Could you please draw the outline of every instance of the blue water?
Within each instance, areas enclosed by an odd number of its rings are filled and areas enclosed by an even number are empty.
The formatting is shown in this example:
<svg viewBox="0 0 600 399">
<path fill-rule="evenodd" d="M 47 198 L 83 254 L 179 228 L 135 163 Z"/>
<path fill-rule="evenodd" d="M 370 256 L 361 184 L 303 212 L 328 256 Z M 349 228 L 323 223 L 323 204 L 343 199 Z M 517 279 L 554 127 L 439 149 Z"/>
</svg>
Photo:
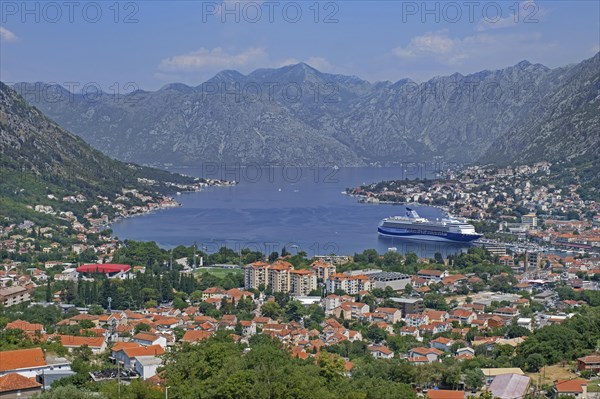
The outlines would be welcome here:
<svg viewBox="0 0 600 399">
<path fill-rule="evenodd" d="M 405 167 L 396 168 L 331 168 L 311 169 L 258 167 L 245 169 L 235 167 L 216 171 L 211 168 L 191 169 L 172 169 L 178 172 L 204 177 L 223 178 L 239 181 L 237 186 L 208 188 L 200 192 L 183 194 L 177 197 L 182 206 L 120 221 L 112 226 L 115 235 L 122 239 L 131 239 L 157 242 L 161 247 L 168 248 L 181 244 L 188 245 L 195 243 L 206 251 L 213 252 L 223 245 L 233 249 L 250 248 L 267 254 L 284 246 L 291 252 L 304 251 L 310 256 L 332 254 L 350 255 L 373 247 L 383 253 L 393 246 L 401 253 L 414 252 L 421 256 L 433 257 L 436 251 L 446 254 L 465 250 L 469 246 L 377 237 L 377 225 L 382 218 L 405 213 L 405 207 L 399 205 L 361 204 L 354 198 L 340 193 L 348 187 L 385 180 L 431 176 L 435 172 Z M 428 207 L 414 207 L 422 216 L 435 218 L 441 216 L 440 209 Z"/>
</svg>

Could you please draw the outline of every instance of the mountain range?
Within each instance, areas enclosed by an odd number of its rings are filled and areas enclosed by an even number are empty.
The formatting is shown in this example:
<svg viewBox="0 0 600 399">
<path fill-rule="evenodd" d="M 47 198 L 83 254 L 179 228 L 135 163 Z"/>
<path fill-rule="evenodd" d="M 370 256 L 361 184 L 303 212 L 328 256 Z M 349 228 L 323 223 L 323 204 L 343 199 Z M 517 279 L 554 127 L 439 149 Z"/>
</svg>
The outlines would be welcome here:
<svg viewBox="0 0 600 399">
<path fill-rule="evenodd" d="M 600 53 L 580 63 L 552 69 L 525 61 L 507 68 L 466 75 L 454 74 L 419 83 L 406 79 L 395 82 L 369 82 L 353 76 L 323 73 L 303 63 L 274 69 L 259 69 L 247 75 L 234 71 L 224 71 L 198 86 L 193 87 L 178 83 L 167 85 L 154 92 L 138 90 L 126 95 L 72 93 L 60 86 L 41 83 L 19 83 L 13 86 L 31 104 L 102 152 L 119 160 L 150 165 L 195 165 L 205 162 L 312 166 L 330 164 L 342 166 L 380 165 L 441 159 L 448 162 L 525 163 L 542 160 L 562 160 L 580 157 L 593 157 L 600 152 Z"/>
</svg>

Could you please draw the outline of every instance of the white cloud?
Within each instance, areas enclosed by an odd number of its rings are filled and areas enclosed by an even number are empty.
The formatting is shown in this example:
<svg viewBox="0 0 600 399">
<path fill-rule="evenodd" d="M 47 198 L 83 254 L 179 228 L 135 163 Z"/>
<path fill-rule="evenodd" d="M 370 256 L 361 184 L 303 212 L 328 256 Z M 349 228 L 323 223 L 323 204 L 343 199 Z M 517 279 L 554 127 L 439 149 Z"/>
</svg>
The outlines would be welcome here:
<svg viewBox="0 0 600 399">
<path fill-rule="evenodd" d="M 541 19 L 546 15 L 546 9 L 541 7 L 535 0 L 524 0 L 519 3 L 517 7 L 513 3 L 508 9 L 503 11 L 505 15 L 493 15 L 490 11 L 490 15 L 481 19 L 475 29 L 480 32 L 495 29 L 502 29 L 515 27 L 522 24 L 534 24 L 539 23 Z"/>
<path fill-rule="evenodd" d="M 4 42 L 15 42 L 19 40 L 19 39 L 14 33 L 7 29 L 3 27 L 0 27 L 0 40 Z"/>
<path fill-rule="evenodd" d="M 159 66 L 159 70 L 170 71 L 196 71 L 222 69 L 237 68 L 242 68 L 254 65 L 263 65 L 268 58 L 268 56 L 264 48 L 258 47 L 252 47 L 238 53 L 229 53 L 218 46 L 217 48 L 211 49 L 202 48 L 196 51 L 163 59 Z"/>
<path fill-rule="evenodd" d="M 206 72 L 211 73 L 217 72 L 224 69 L 237 69 L 243 72 L 248 72 L 257 68 L 267 68 L 272 67 L 277 68 L 298 63 L 302 61 L 321 71 L 328 72 L 338 72 L 337 68 L 323 57 L 313 56 L 300 60 L 296 58 L 287 58 L 280 60 L 274 60 L 270 57 L 265 48 L 261 47 L 251 47 L 236 53 L 226 51 L 220 47 L 212 49 L 202 48 L 196 51 L 163 59 L 159 65 L 156 77 L 162 79 L 172 76 L 176 73 Z"/>
<path fill-rule="evenodd" d="M 179 82 L 191 85 L 196 85 L 225 69 L 234 69 L 242 73 L 247 73 L 260 68 L 276 68 L 305 62 L 318 70 L 323 72 L 349 74 L 347 70 L 335 66 L 324 57 L 316 56 L 311 56 L 307 58 L 275 58 L 270 56 L 264 47 L 252 47 L 237 51 L 226 50 L 220 47 L 212 49 L 202 48 L 196 51 L 164 58 L 159 64 L 152 77 L 160 82 Z"/>
<path fill-rule="evenodd" d="M 555 44 L 550 42 L 543 42 L 539 33 L 528 34 L 501 34 L 479 33 L 461 38 L 450 37 L 445 31 L 427 33 L 423 35 L 412 38 L 406 46 L 392 49 L 391 53 L 398 58 L 405 62 L 434 61 L 446 66 L 471 65 L 487 65 L 491 60 L 498 61 L 498 65 L 505 65 L 507 61 L 515 59 L 520 60 L 543 54 L 550 50 L 555 49 Z"/>
<path fill-rule="evenodd" d="M 393 54 L 401 58 L 413 58 L 425 55 L 438 55 L 449 54 L 455 49 L 457 42 L 449 37 L 444 33 L 428 33 L 421 36 L 417 36 L 411 39 L 407 47 L 398 47 L 392 50 Z"/>
<path fill-rule="evenodd" d="M 468 49 L 477 42 L 485 42 L 490 40 L 486 35 L 482 35 L 467 37 L 464 39 L 455 39 L 451 38 L 444 32 L 432 32 L 419 36 L 413 37 L 406 47 L 398 47 L 391 50 L 393 54 L 402 59 L 414 59 L 426 57 L 435 58 L 449 64 L 455 64 L 468 57 Z"/>
</svg>

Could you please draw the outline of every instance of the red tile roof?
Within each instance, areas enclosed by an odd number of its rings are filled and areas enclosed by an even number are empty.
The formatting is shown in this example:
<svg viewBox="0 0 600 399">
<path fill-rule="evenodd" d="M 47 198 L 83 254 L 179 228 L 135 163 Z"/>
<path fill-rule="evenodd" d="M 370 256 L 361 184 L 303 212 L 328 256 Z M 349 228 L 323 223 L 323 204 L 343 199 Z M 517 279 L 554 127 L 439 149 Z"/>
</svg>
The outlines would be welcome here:
<svg viewBox="0 0 600 399">
<path fill-rule="evenodd" d="M 117 352 L 125 348 L 137 348 L 142 347 L 139 343 L 135 342 L 117 342 L 111 349 L 112 351 Z"/>
<path fill-rule="evenodd" d="M 182 339 L 183 342 L 189 342 L 187 343 L 202 341 L 200 340 L 206 339 L 212 336 L 212 333 L 208 331 L 198 330 L 187 330 Z"/>
<path fill-rule="evenodd" d="M 26 368 L 45 366 L 46 363 L 43 352 L 41 348 L 32 348 L 30 349 L 26 349 L 6 351 L 0 352 L 0 371 L 5 371 Z"/>
<path fill-rule="evenodd" d="M 134 336 L 133 335 L 133 339 L 148 341 L 152 342 L 161 337 L 158 335 L 146 332 L 140 332 Z"/>
<path fill-rule="evenodd" d="M 159 345 L 152 345 L 147 347 L 131 348 L 125 348 L 121 350 L 128 356 L 126 357 L 132 358 L 140 356 L 144 356 L 161 355 L 165 353 L 164 349 Z"/>
<path fill-rule="evenodd" d="M 587 385 L 588 381 L 583 379 L 575 379 L 571 380 L 560 380 L 555 383 L 555 387 L 558 393 L 582 393 L 583 391 L 582 385 Z"/>
<path fill-rule="evenodd" d="M 80 347 L 86 345 L 91 348 L 101 348 L 105 342 L 104 337 L 87 337 L 67 335 L 57 335 L 56 337 L 60 340 L 61 344 L 66 347 Z"/>
<path fill-rule="evenodd" d="M 23 376 L 19 374 L 13 373 L 0 377 L 0 393 L 36 388 L 40 388 L 42 385 L 29 378 Z"/>
<path fill-rule="evenodd" d="M 30 323 L 26 321 L 20 320 L 16 320 L 12 322 L 7 324 L 5 328 L 8 329 L 19 329 L 26 332 L 30 332 L 41 331 L 44 329 L 42 324 Z"/>
<path fill-rule="evenodd" d="M 429 390 L 427 393 L 427 398 L 432 399 L 464 399 L 465 395 L 464 391 L 442 390 Z"/>
</svg>

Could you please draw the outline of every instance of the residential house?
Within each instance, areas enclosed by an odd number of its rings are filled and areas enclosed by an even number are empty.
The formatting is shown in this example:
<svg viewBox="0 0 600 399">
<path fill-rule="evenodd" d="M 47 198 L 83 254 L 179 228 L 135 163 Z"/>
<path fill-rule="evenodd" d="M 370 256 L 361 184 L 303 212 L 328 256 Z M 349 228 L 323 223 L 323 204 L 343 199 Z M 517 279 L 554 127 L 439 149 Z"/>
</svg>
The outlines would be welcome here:
<svg viewBox="0 0 600 399">
<path fill-rule="evenodd" d="M 210 287 L 203 291 L 202 292 L 202 299 L 205 300 L 210 298 L 214 298 L 221 299 L 227 295 L 225 290 L 223 288 L 219 287 Z"/>
<path fill-rule="evenodd" d="M 12 373 L 18 373 L 28 378 L 30 377 L 34 377 L 45 368 L 47 365 L 42 348 L 32 348 L 30 349 L 25 349 L 5 351 L 0 352 L 0 376 Z"/>
<path fill-rule="evenodd" d="M 483 374 L 485 379 L 486 385 L 490 385 L 494 380 L 497 377 L 504 374 L 511 374 L 524 375 L 523 371 L 519 368 L 480 368 Z"/>
<path fill-rule="evenodd" d="M 253 321 L 243 320 L 239 322 L 242 328 L 242 335 L 246 337 L 248 337 L 256 334 L 257 332 L 256 327 L 256 323 Z"/>
<path fill-rule="evenodd" d="M 382 318 L 386 323 L 390 324 L 394 324 L 401 321 L 402 315 L 401 310 L 395 308 L 381 307 L 377 307 L 371 317 Z"/>
<path fill-rule="evenodd" d="M 369 311 L 369 307 L 367 304 L 356 302 L 343 302 L 339 308 L 335 309 L 333 313 L 336 317 L 341 318 L 348 320 L 354 319 L 355 320 L 359 319 L 364 318 Z"/>
<path fill-rule="evenodd" d="M 454 309 L 450 314 L 452 318 L 458 320 L 461 324 L 465 325 L 469 325 L 471 324 L 473 320 L 477 319 L 477 315 L 473 312 L 465 309 L 459 309 L 461 308 L 457 309 Z"/>
<path fill-rule="evenodd" d="M 573 379 L 571 380 L 559 380 L 555 382 L 554 387 L 554 392 L 558 395 L 567 395 L 571 396 L 576 399 L 588 399 L 588 392 L 587 387 L 588 381 L 583 379 Z"/>
<path fill-rule="evenodd" d="M 133 368 L 140 376 L 142 380 L 146 380 L 153 377 L 157 374 L 157 368 L 162 365 L 162 361 L 159 357 L 152 355 L 147 356 L 139 356 L 135 357 L 134 367 Z"/>
<path fill-rule="evenodd" d="M 440 360 L 439 357 L 444 353 L 440 350 L 433 348 L 417 347 L 409 350 L 408 354 L 410 362 L 412 358 L 425 358 L 428 363 L 438 362 Z"/>
<path fill-rule="evenodd" d="M 146 347 L 141 346 L 139 347 L 126 347 L 119 350 L 115 355 L 115 359 L 122 364 L 124 368 L 129 369 L 133 369 L 135 365 L 134 363 L 136 358 L 140 356 L 158 356 L 164 354 L 165 350 L 159 345 L 153 345 Z"/>
<path fill-rule="evenodd" d="M 423 279 L 428 280 L 432 282 L 441 283 L 443 278 L 449 276 L 449 272 L 447 271 L 433 270 L 423 269 L 418 271 L 417 276 Z"/>
<path fill-rule="evenodd" d="M 465 391 L 445 390 L 434 389 L 427 391 L 427 399 L 465 399 Z"/>
<path fill-rule="evenodd" d="M 58 340 L 64 347 L 70 350 L 76 349 L 81 347 L 85 345 L 95 354 L 101 353 L 105 350 L 107 346 L 106 341 L 104 337 L 88 337 L 68 335 L 57 335 L 53 337 Z"/>
<path fill-rule="evenodd" d="M 42 374 L 48 375 L 51 372 L 65 376 L 72 374 L 70 364 L 66 359 L 58 358 L 54 358 L 49 362 L 46 361 L 44 354 L 41 348 L 31 348 L 29 349 L 24 349 L 5 351 L 0 352 L 0 377 L 6 375 L 15 373 L 23 376 L 27 378 L 34 378 Z"/>
<path fill-rule="evenodd" d="M 472 348 L 468 347 L 464 347 L 462 348 L 458 348 L 456 351 L 455 359 L 460 360 L 462 360 L 472 358 L 475 356 L 475 350 Z"/>
<path fill-rule="evenodd" d="M 32 378 L 28 378 L 16 373 L 0 376 L 0 398 L 7 399 L 26 399 L 30 398 L 34 395 L 42 393 L 42 384 L 38 383 Z"/>
<path fill-rule="evenodd" d="M 238 288 L 233 288 L 227 291 L 227 296 L 232 300 L 235 305 L 237 305 L 240 300 L 244 298 L 248 298 L 252 299 L 254 298 L 254 294 L 252 292 L 248 291 L 241 290 Z"/>
<path fill-rule="evenodd" d="M 443 337 L 439 337 L 430 341 L 430 347 L 433 348 L 441 350 L 446 352 L 450 351 L 451 348 L 455 341 L 451 339 Z"/>
<path fill-rule="evenodd" d="M 420 335 L 425 336 L 425 335 L 432 336 L 439 333 L 442 333 L 451 329 L 451 323 L 434 322 L 430 322 L 432 323 L 425 324 L 418 327 L 419 329 Z"/>
<path fill-rule="evenodd" d="M 213 333 L 209 331 L 201 330 L 187 330 L 181 340 L 183 342 L 192 343 L 196 343 L 205 339 L 207 339 L 213 335 Z"/>
<path fill-rule="evenodd" d="M 34 323 L 30 323 L 26 321 L 20 320 L 15 320 L 15 321 L 8 323 L 5 328 L 8 329 L 18 329 L 23 331 L 29 334 L 44 334 L 44 328 L 42 324 Z"/>
<path fill-rule="evenodd" d="M 430 310 L 423 312 L 428 316 L 429 322 L 445 322 L 449 317 L 449 316 L 448 312 L 444 311 Z"/>
<path fill-rule="evenodd" d="M 502 374 L 496 376 L 490 385 L 489 388 L 494 398 L 501 399 L 507 399 L 524 398 L 529 390 L 531 379 L 528 377 L 523 375 L 512 373 Z"/>
<path fill-rule="evenodd" d="M 371 355 L 376 358 L 388 359 L 392 359 L 394 356 L 394 352 L 387 347 L 382 345 L 372 345 L 367 348 Z"/>
<path fill-rule="evenodd" d="M 161 335 L 155 334 L 148 332 L 140 332 L 131 338 L 133 342 L 136 342 L 144 346 L 159 345 L 165 349 L 167 345 L 167 338 Z"/>
<path fill-rule="evenodd" d="M 403 336 L 413 336 L 417 341 L 421 341 L 422 339 L 420 335 L 419 329 L 416 327 L 407 326 L 403 326 L 400 331 L 400 335 Z"/>
<path fill-rule="evenodd" d="M 405 321 L 407 326 L 416 327 L 418 328 L 422 325 L 427 324 L 429 323 L 429 319 L 427 315 L 423 313 L 417 313 L 415 314 L 407 314 L 405 317 Z"/>
<path fill-rule="evenodd" d="M 600 374 L 600 354 L 594 354 L 583 357 L 577 359 L 577 367 L 579 371 L 590 370 Z"/>
</svg>

